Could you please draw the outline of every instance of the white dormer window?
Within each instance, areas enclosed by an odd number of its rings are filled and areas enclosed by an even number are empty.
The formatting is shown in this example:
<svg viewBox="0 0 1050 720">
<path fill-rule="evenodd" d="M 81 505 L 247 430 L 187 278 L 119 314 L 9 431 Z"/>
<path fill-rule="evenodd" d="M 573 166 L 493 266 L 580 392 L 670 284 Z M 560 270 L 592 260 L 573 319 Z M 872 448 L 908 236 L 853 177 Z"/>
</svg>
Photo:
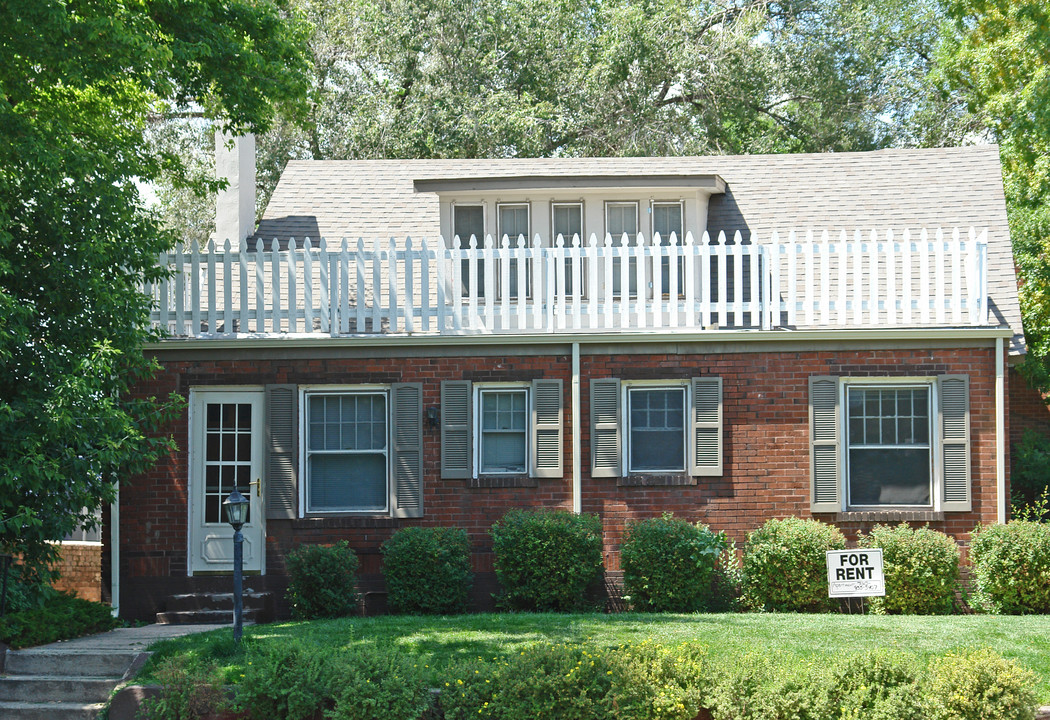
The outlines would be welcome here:
<svg viewBox="0 0 1050 720">
<path fill-rule="evenodd" d="M 672 234 L 680 246 L 683 241 L 683 205 L 682 201 L 664 202 L 652 202 L 652 235 L 654 239 L 658 233 L 662 246 L 666 247 L 670 242 Z M 660 262 L 662 294 L 666 295 L 670 293 L 670 269 L 671 263 L 669 257 L 662 257 Z M 684 282 L 684 267 L 679 259 L 677 266 L 677 286 L 678 294 L 683 294 Z"/>
</svg>

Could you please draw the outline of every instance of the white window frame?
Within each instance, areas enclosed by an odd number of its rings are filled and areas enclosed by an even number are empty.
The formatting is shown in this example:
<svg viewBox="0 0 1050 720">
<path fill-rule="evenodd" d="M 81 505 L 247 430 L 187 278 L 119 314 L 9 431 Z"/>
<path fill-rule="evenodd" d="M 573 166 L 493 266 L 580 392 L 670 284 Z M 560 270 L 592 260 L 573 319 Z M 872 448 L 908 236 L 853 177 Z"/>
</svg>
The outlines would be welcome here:
<svg viewBox="0 0 1050 720">
<path fill-rule="evenodd" d="M 525 382 L 517 383 L 473 383 L 473 431 L 475 440 L 473 450 L 474 457 L 473 468 L 473 478 L 507 476 L 513 477 L 524 476 L 531 476 L 531 446 L 532 408 L 531 385 Z M 523 394 L 525 398 L 524 449 L 524 467 L 523 471 L 487 472 L 482 470 L 482 450 L 484 441 L 482 396 L 488 393 L 500 393 L 502 392 L 515 392 Z"/>
<path fill-rule="evenodd" d="M 392 506 L 392 427 L 391 388 L 385 385 L 312 385 L 300 387 L 299 412 L 300 426 L 299 431 L 300 465 L 299 513 L 300 517 L 316 515 L 390 515 Z M 386 491 L 384 495 L 386 503 L 384 508 L 353 509 L 345 508 L 319 509 L 312 506 L 311 494 L 312 484 L 309 472 L 311 455 L 319 453 L 324 454 L 353 454 L 346 451 L 332 452 L 311 450 L 309 446 L 309 402 L 311 397 L 322 396 L 345 396 L 348 395 L 382 395 L 385 400 L 385 408 L 386 446 L 383 452 L 385 456 L 385 475 Z"/>
<path fill-rule="evenodd" d="M 605 234 L 611 237 L 613 247 L 620 247 L 624 232 L 614 235 L 609 231 L 609 209 L 616 206 L 634 206 L 636 220 L 634 233 L 627 233 L 629 241 L 627 246 L 634 246 L 637 241 L 637 236 L 641 231 L 640 202 L 636 200 L 616 200 L 614 201 L 605 201 L 604 210 Z M 634 263 L 639 260 L 635 257 L 632 262 L 629 257 L 628 268 L 628 289 L 627 296 L 633 298 L 638 297 L 639 288 L 631 286 L 637 284 L 637 272 Z M 612 274 L 613 292 L 618 299 L 622 290 L 619 286 L 620 278 L 620 259 L 614 257 Z"/>
<path fill-rule="evenodd" d="M 496 248 L 502 248 L 504 233 L 502 211 L 506 208 L 522 208 L 526 209 L 527 225 L 527 230 L 524 234 L 508 235 L 508 249 L 514 251 L 518 246 L 518 238 L 523 236 L 526 249 L 530 246 L 533 220 L 531 210 L 531 202 L 527 201 L 517 202 L 496 202 L 497 237 L 496 242 Z M 525 285 L 525 297 L 530 299 L 533 295 L 532 270 L 531 262 L 525 261 L 524 281 Z M 512 284 L 517 280 L 518 272 L 515 259 L 508 262 L 508 278 Z M 496 278 L 497 296 L 502 298 L 504 291 L 502 287 L 502 271 L 497 262 L 498 273 Z M 509 300 L 514 301 L 518 300 L 518 293 L 514 292 L 508 295 Z"/>
<path fill-rule="evenodd" d="M 941 449 L 939 445 L 937 432 L 938 404 L 937 377 L 889 377 L 869 378 L 843 377 L 839 384 L 839 400 L 841 409 L 841 450 L 839 460 L 842 476 L 842 503 L 845 511 L 939 510 L 941 493 L 940 458 Z M 925 505 L 861 505 L 851 503 L 851 491 L 849 454 L 850 448 L 849 423 L 850 417 L 848 400 L 850 388 L 887 390 L 896 389 L 926 389 L 928 398 L 928 441 L 930 472 L 930 503 Z M 907 446 L 921 448 L 925 446 Z"/>
<path fill-rule="evenodd" d="M 497 236 L 498 247 L 502 247 L 502 240 L 505 233 L 503 225 L 503 218 L 502 211 L 505 209 L 515 209 L 524 208 L 526 212 L 527 231 L 523 235 L 527 246 L 529 244 L 532 230 L 532 222 L 531 203 L 528 201 L 520 201 L 516 202 L 496 202 Z M 517 247 L 517 240 L 521 233 L 512 236 L 508 235 L 509 246 L 513 248 Z"/>
<path fill-rule="evenodd" d="M 584 251 L 585 243 L 585 225 L 584 202 L 580 201 L 550 201 L 550 217 L 551 223 L 550 246 L 553 248 L 557 247 L 558 234 L 555 227 L 555 210 L 559 208 L 577 208 L 580 216 L 580 229 L 579 233 L 580 245 L 580 259 L 579 263 L 580 277 L 580 297 L 587 297 L 587 277 L 586 266 L 587 262 Z M 572 258 L 566 254 L 564 265 L 566 295 L 573 296 L 572 271 Z M 562 233 L 565 248 L 572 248 L 573 236 L 567 236 Z"/>
<path fill-rule="evenodd" d="M 685 228 L 685 202 L 681 199 L 675 200 L 651 200 L 649 205 L 650 215 L 649 229 L 650 233 L 650 242 L 655 244 L 656 230 L 655 226 L 656 208 L 660 206 L 675 206 L 679 207 L 681 230 L 675 237 L 677 245 L 681 246 L 684 242 Z M 682 259 L 680 256 L 676 266 L 678 278 L 678 297 L 684 297 L 685 269 Z M 668 283 L 661 282 L 661 294 L 665 297 L 669 296 L 669 280 L 670 276 L 668 273 Z M 654 272 L 658 266 L 661 277 L 665 259 L 669 262 L 669 258 L 661 257 L 659 262 L 654 264 Z M 671 235 L 661 235 L 661 246 L 667 246 Z M 654 283 L 655 279 L 651 279 L 649 283 Z"/>
<path fill-rule="evenodd" d="M 467 202 L 459 203 L 452 201 L 450 205 L 450 226 L 449 245 L 450 249 L 455 249 L 455 238 L 460 237 L 460 250 L 470 250 L 470 236 L 464 237 L 456 235 L 456 212 L 458 208 L 481 208 L 482 216 L 482 230 L 480 236 L 476 236 L 476 243 L 475 248 L 479 250 L 484 248 L 489 219 L 487 203 L 481 202 Z M 463 258 L 459 266 L 461 292 L 464 298 L 469 297 L 469 260 Z M 478 269 L 477 276 L 477 298 L 485 298 L 485 282 L 484 265 L 479 258 L 475 262 Z"/>
<path fill-rule="evenodd" d="M 689 473 L 690 433 L 689 420 L 692 416 L 692 394 L 690 390 L 691 384 L 690 380 L 646 380 L 642 381 L 621 381 L 621 423 L 622 450 L 621 466 L 625 475 L 684 474 Z M 634 469 L 631 464 L 631 445 L 632 435 L 630 393 L 639 390 L 681 390 L 684 399 L 682 415 L 683 427 L 683 441 L 682 466 L 678 468 L 654 469 Z"/>
<path fill-rule="evenodd" d="M 452 200 L 451 204 L 450 221 L 450 243 L 454 242 L 456 235 L 456 212 L 458 208 L 481 208 L 482 214 L 482 230 L 481 235 L 477 237 L 478 247 L 483 247 L 487 227 L 488 229 L 488 211 L 487 204 L 483 202 L 464 202 L 458 203 Z M 462 248 L 469 248 L 470 235 L 466 237 L 460 237 Z"/>
</svg>

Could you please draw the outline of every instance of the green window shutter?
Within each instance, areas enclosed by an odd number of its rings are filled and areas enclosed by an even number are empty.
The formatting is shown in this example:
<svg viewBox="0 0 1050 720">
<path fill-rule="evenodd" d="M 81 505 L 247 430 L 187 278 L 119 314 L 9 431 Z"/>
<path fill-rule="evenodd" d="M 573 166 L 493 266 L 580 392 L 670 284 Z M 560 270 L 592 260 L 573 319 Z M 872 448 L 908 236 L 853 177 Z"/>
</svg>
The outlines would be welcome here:
<svg viewBox="0 0 1050 720">
<path fill-rule="evenodd" d="M 943 375 L 938 378 L 939 400 L 939 435 L 941 458 L 942 501 L 941 509 L 946 512 L 964 512 L 972 510 L 971 497 L 970 416 L 969 391 L 969 378 L 965 375 Z"/>
<path fill-rule="evenodd" d="M 423 443 L 422 420 L 422 383 L 399 383 L 392 386 L 393 430 L 393 459 L 394 489 L 393 516 L 401 518 L 417 518 L 423 516 Z"/>
<path fill-rule="evenodd" d="M 532 381 L 532 476 L 539 478 L 562 478 L 564 474 L 563 467 L 563 385 L 561 379 L 543 379 Z"/>
<path fill-rule="evenodd" d="M 723 474 L 722 433 L 722 381 L 720 377 L 692 378 L 693 409 L 692 418 L 692 460 L 689 473 L 694 476 L 719 476 Z"/>
<path fill-rule="evenodd" d="M 842 480 L 840 453 L 841 415 L 838 378 L 829 376 L 814 376 L 809 379 L 809 415 L 811 450 L 811 513 L 839 512 L 842 508 L 841 502 Z"/>
<path fill-rule="evenodd" d="M 269 385 L 265 387 L 266 409 L 266 467 L 265 494 L 267 519 L 291 519 L 297 517 L 298 488 L 297 484 L 298 392 L 296 385 Z"/>
<path fill-rule="evenodd" d="M 472 386 L 470 381 L 442 381 L 441 386 L 441 476 L 445 479 L 470 479 L 472 475 L 473 447 L 472 432 Z"/>
<path fill-rule="evenodd" d="M 590 380 L 591 452 L 591 477 L 621 477 L 621 473 L 620 380 L 607 378 Z"/>
</svg>

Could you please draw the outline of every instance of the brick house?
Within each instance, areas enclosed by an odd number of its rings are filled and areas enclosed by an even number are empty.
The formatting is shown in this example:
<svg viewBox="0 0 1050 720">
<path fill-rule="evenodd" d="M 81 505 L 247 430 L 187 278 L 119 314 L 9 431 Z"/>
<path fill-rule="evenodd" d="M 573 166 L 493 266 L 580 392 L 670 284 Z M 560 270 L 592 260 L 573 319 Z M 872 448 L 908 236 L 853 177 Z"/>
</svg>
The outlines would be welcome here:
<svg viewBox="0 0 1050 720">
<path fill-rule="evenodd" d="M 597 513 L 604 523 L 607 578 L 615 586 L 619 545 L 626 522 L 669 512 L 725 530 L 738 541 L 768 518 L 794 515 L 834 522 L 850 536 L 879 522 L 928 524 L 966 542 L 976 523 L 1004 522 L 1008 506 L 1009 368 L 1025 352 L 997 147 L 806 155 L 672 158 L 314 162 L 290 162 L 257 229 L 253 226 L 252 149 L 240 144 L 224 162 L 234 178 L 220 211 L 221 246 L 177 251 L 162 259 L 178 272 L 155 288 L 156 320 L 171 336 L 149 349 L 163 369 L 142 391 L 186 396 L 188 412 L 171 428 L 180 449 L 120 492 L 117 544 L 106 538 L 123 616 L 148 618 L 172 594 L 229 588 L 231 530 L 222 520 L 220 502 L 236 485 L 252 502 L 244 549 L 250 587 L 282 594 L 284 555 L 297 544 L 349 540 L 362 561 L 362 589 L 382 592 L 380 544 L 399 528 L 416 524 L 464 526 L 473 540 L 477 607 L 488 607 L 495 586 L 488 529 L 508 508 L 542 506 Z"/>
</svg>

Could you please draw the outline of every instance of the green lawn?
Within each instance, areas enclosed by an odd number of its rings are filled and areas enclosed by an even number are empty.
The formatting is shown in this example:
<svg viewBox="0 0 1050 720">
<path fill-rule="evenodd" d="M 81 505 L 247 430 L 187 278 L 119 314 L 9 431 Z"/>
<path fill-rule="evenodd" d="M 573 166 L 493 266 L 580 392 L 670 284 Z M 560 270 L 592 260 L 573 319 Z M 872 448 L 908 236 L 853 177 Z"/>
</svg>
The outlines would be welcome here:
<svg viewBox="0 0 1050 720">
<path fill-rule="evenodd" d="M 777 655 L 788 662 L 817 660 L 829 654 L 886 648 L 926 658 L 965 648 L 988 647 L 1034 671 L 1039 678 L 1037 694 L 1041 704 L 1050 704 L 1050 616 L 999 616 L 977 615 L 939 617 L 847 615 L 750 614 L 648 615 L 627 613 L 614 615 L 484 614 L 433 618 L 398 616 L 263 625 L 245 628 L 245 635 L 251 642 L 271 642 L 293 636 L 330 647 L 353 647 L 368 643 L 397 648 L 413 655 L 432 670 L 435 684 L 445 668 L 462 659 L 497 658 L 536 642 L 589 642 L 609 646 L 649 638 L 668 644 L 692 639 L 706 644 L 713 664 L 728 664 L 749 653 Z M 228 667 L 231 678 L 239 672 L 239 654 L 230 654 L 229 629 L 212 633 L 164 641 L 154 646 L 156 660 L 172 654 L 189 653 L 218 657 Z M 155 663 L 146 666 L 147 676 Z"/>
</svg>

